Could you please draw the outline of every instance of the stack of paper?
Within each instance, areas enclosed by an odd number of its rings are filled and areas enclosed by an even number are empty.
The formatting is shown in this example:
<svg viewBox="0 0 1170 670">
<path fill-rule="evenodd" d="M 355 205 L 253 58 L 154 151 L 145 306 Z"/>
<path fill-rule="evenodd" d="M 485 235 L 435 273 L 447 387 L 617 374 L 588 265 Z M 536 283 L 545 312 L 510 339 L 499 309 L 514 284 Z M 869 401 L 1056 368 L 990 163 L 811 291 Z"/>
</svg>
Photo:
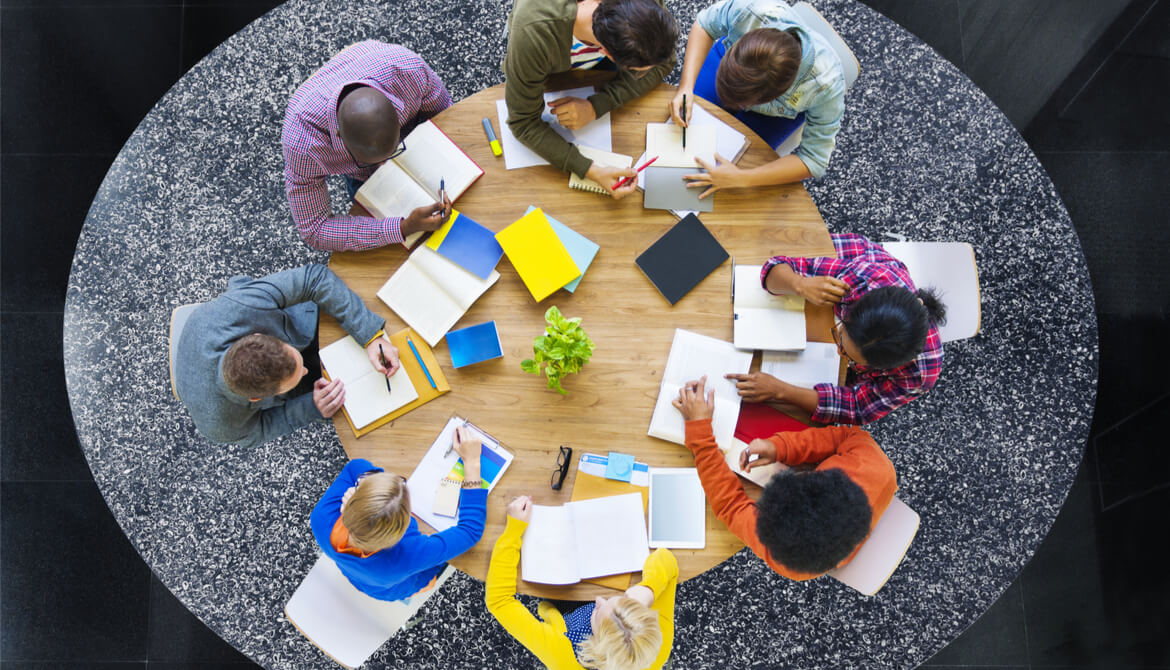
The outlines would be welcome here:
<svg viewBox="0 0 1170 670">
<path fill-rule="evenodd" d="M 496 234 L 496 238 L 535 300 L 540 301 L 582 274 L 541 209 L 537 207 Z"/>
<path fill-rule="evenodd" d="M 707 375 L 706 389 L 715 391 L 715 409 L 712 424 L 717 444 L 723 446 L 731 443 L 738 419 L 741 399 L 733 381 L 725 379 L 724 375 L 730 373 L 747 374 L 751 365 L 752 353 L 739 351 L 730 343 L 681 329 L 676 329 L 658 397 L 648 432 L 650 436 L 679 444 L 685 444 L 685 424 L 681 414 L 672 404 L 683 385 Z"/>
<path fill-rule="evenodd" d="M 495 239 L 493 232 L 460 212 L 453 210 L 449 221 L 429 237 L 426 243 L 428 247 L 482 279 L 488 279 L 503 254 L 503 250 Z"/>
<path fill-rule="evenodd" d="M 389 378 L 375 369 L 368 358 L 365 348 L 350 335 L 321 349 L 319 355 L 322 366 L 331 380 L 340 379 L 344 386 L 346 398 L 343 407 L 355 429 L 359 429 L 418 398 L 418 394 L 402 366 Z M 390 383 L 390 389 L 386 388 L 388 378 Z"/>
<path fill-rule="evenodd" d="M 582 274 L 577 278 L 562 287 L 571 293 L 575 291 L 599 250 L 599 245 L 573 230 L 564 224 L 545 213 L 545 216 L 563 245 Z M 536 207 L 529 206 L 525 214 L 531 213 Z"/>
<path fill-rule="evenodd" d="M 732 290 L 734 329 L 734 343 L 737 348 L 749 350 L 803 350 L 806 345 L 806 324 L 804 310 L 804 299 L 796 295 L 773 295 L 763 288 L 760 279 L 762 265 L 734 265 Z"/>
</svg>

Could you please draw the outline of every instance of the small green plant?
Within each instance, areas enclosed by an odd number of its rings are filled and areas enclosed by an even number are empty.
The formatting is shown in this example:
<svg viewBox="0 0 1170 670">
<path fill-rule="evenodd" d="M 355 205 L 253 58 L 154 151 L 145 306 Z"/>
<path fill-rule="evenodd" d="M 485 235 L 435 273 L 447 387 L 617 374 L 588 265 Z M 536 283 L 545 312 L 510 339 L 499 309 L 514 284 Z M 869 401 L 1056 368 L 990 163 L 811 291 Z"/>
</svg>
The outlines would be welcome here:
<svg viewBox="0 0 1170 670">
<path fill-rule="evenodd" d="M 546 327 L 545 334 L 534 339 L 534 358 L 523 360 L 520 367 L 527 373 L 539 374 L 543 366 L 547 381 L 548 388 L 563 394 L 569 393 L 561 387 L 561 380 L 565 375 L 577 373 L 590 360 L 595 344 L 580 326 L 580 318 L 566 319 L 555 305 L 545 312 Z"/>
</svg>

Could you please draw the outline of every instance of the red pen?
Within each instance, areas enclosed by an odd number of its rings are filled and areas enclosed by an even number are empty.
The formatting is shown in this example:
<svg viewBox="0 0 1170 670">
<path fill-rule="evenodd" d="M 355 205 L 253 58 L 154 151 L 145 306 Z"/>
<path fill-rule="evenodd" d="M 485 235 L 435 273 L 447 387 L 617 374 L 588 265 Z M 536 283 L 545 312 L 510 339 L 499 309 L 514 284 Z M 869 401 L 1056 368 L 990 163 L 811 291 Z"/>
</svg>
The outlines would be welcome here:
<svg viewBox="0 0 1170 670">
<path fill-rule="evenodd" d="M 617 182 L 613 187 L 613 191 L 626 185 L 635 178 L 633 177 L 625 177 Z M 655 156 L 640 167 L 636 169 L 636 172 L 640 172 L 657 160 L 659 156 Z"/>
</svg>

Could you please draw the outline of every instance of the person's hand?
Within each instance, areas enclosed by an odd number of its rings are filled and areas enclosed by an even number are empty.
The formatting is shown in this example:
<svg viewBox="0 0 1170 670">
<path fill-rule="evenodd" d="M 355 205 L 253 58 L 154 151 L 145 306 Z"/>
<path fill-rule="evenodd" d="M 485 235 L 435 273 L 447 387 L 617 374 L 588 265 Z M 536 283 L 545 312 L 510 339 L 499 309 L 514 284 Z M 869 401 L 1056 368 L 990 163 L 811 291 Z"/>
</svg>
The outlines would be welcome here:
<svg viewBox="0 0 1170 670">
<path fill-rule="evenodd" d="M 341 505 L 341 512 L 344 512 L 345 509 L 350 499 L 351 499 L 357 488 L 356 484 L 348 488 L 343 495 Z"/>
<path fill-rule="evenodd" d="M 367 356 L 375 370 L 389 377 L 396 373 L 400 367 L 399 353 L 396 347 L 384 335 L 373 340 L 366 348 Z M 383 365 L 383 356 L 387 364 Z"/>
<path fill-rule="evenodd" d="M 415 209 L 402 221 L 401 230 L 404 237 L 420 231 L 433 231 L 441 227 L 447 220 L 451 213 L 452 204 L 449 198 L 444 196 L 443 202 L 436 202 L 430 205 L 422 206 Z"/>
<path fill-rule="evenodd" d="M 314 403 L 324 418 L 331 418 L 342 406 L 345 399 L 345 387 L 339 378 L 332 381 L 327 381 L 323 378 L 319 378 L 314 384 L 312 395 Z"/>
<path fill-rule="evenodd" d="M 526 495 L 515 497 L 507 507 L 507 515 L 525 523 L 530 521 L 533 505 L 532 497 Z"/>
<path fill-rule="evenodd" d="M 784 382 L 769 374 L 761 372 L 756 372 L 748 374 L 726 374 L 725 378 L 736 382 L 738 393 L 744 400 L 751 402 L 775 402 L 783 400 L 783 392 L 786 386 Z"/>
<path fill-rule="evenodd" d="M 843 281 L 834 277 L 824 276 L 801 276 L 796 282 L 794 287 L 798 295 L 814 305 L 820 305 L 839 304 L 848 291 L 848 285 Z"/>
<path fill-rule="evenodd" d="M 465 426 L 457 427 L 453 436 L 453 446 L 456 451 L 463 461 L 465 470 L 473 466 L 478 471 L 482 446 L 482 439 L 473 431 Z"/>
<path fill-rule="evenodd" d="M 576 130 L 593 121 L 597 118 L 594 108 L 588 100 L 574 97 L 562 97 L 547 103 L 556 116 L 558 123 L 565 128 L 571 130 Z"/>
<path fill-rule="evenodd" d="M 619 200 L 629 195 L 635 191 L 637 186 L 637 172 L 632 168 L 617 168 L 602 166 L 594 161 L 585 176 L 608 190 L 613 199 Z M 629 183 L 619 188 L 613 189 L 617 182 L 626 177 L 632 177 Z"/>
<path fill-rule="evenodd" d="M 696 162 L 707 172 L 682 175 L 684 179 L 688 181 L 687 188 L 707 188 L 699 195 L 699 199 L 703 199 L 723 188 L 732 188 L 744 185 L 742 179 L 744 171 L 717 153 L 715 155 L 716 162 L 713 164 L 696 157 Z"/>
<path fill-rule="evenodd" d="M 766 439 L 755 439 L 740 453 L 739 462 L 740 469 L 746 472 L 750 472 L 752 468 L 766 466 L 776 462 L 776 448 L 774 443 Z M 757 456 L 756 460 L 750 460 L 752 456 Z"/>
<path fill-rule="evenodd" d="M 688 127 L 689 121 L 684 123 L 681 117 L 682 104 L 685 95 L 686 105 L 686 110 L 685 117 L 689 120 L 693 118 L 692 116 L 695 97 L 692 89 L 679 87 L 676 94 L 668 104 L 669 113 L 674 123 L 682 127 Z"/>
<path fill-rule="evenodd" d="M 712 418 L 714 410 L 714 389 L 707 390 L 704 394 L 707 378 L 705 374 L 701 379 L 688 382 L 680 389 L 679 396 L 672 401 L 672 405 L 679 410 L 686 421 L 708 419 Z"/>
</svg>

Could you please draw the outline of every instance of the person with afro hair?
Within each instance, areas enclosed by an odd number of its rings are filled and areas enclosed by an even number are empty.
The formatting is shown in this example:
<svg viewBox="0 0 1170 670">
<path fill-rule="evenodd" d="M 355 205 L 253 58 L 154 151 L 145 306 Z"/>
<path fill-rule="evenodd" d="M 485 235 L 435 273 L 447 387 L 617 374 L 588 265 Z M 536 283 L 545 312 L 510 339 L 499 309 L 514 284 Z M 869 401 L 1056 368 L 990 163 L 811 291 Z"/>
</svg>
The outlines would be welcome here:
<svg viewBox="0 0 1170 670">
<path fill-rule="evenodd" d="M 758 502 L 751 501 L 738 477 L 728 466 L 713 435 L 711 424 L 715 408 L 713 391 L 706 389 L 706 377 L 685 384 L 673 403 L 684 417 L 686 446 L 693 452 L 701 484 L 715 515 L 775 572 L 794 580 L 810 580 L 850 561 L 889 505 L 897 490 L 896 474 L 890 460 L 866 431 L 855 427 L 830 427 L 778 432 L 765 439 L 753 439 L 740 456 L 740 468 L 746 471 L 778 462 L 784 468 L 767 483 Z"/>
</svg>

